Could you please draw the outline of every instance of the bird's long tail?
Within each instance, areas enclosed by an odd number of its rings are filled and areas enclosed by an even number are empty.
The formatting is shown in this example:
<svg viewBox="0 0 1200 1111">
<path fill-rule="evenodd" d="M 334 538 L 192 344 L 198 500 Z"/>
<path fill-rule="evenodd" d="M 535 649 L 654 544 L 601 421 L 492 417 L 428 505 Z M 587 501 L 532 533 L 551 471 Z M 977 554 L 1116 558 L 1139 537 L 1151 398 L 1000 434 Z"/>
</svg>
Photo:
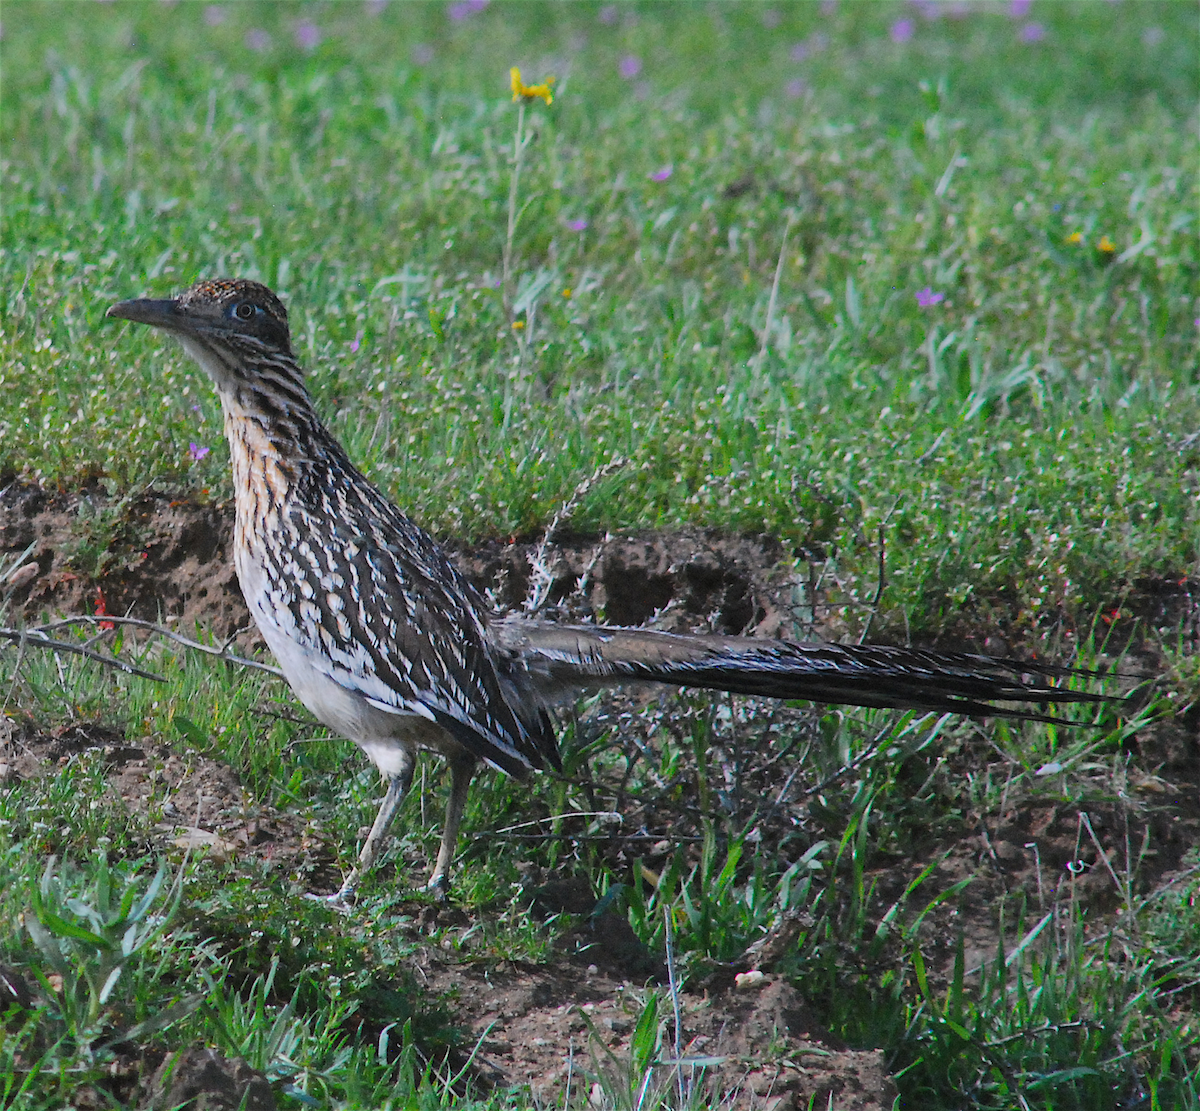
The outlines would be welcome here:
<svg viewBox="0 0 1200 1111">
<path fill-rule="evenodd" d="M 1059 684 L 1068 677 L 1095 674 L 1041 662 L 898 647 L 787 641 L 713 635 L 682 635 L 630 628 L 545 625 L 518 617 L 501 621 L 497 630 L 499 642 L 522 657 L 533 681 L 546 697 L 552 698 L 583 689 L 642 682 L 654 682 L 777 698 L 872 707 L 895 707 L 1034 720 L 1058 720 L 1046 711 L 1055 704 L 1108 702 L 1112 697 Z"/>
</svg>

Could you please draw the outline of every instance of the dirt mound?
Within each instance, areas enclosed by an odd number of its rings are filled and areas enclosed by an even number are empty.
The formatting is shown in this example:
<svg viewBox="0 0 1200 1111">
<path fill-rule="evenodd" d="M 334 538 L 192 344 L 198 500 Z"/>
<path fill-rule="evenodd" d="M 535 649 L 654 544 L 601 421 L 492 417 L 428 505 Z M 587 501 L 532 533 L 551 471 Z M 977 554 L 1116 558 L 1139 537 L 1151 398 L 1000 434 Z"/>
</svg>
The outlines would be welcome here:
<svg viewBox="0 0 1200 1111">
<path fill-rule="evenodd" d="M 0 569 L 30 549 L 10 594 L 13 609 L 32 621 L 45 614 L 110 612 L 157 622 L 169 618 L 182 631 L 200 627 L 223 639 L 252 625 L 232 565 L 233 510 L 231 504 L 180 501 L 156 492 L 117 500 L 96 489 L 67 494 L 15 482 L 0 490 Z M 769 636 L 791 627 L 791 581 L 779 565 L 786 553 L 779 541 L 767 536 L 736 536 L 713 530 L 691 530 L 677 533 L 606 537 L 569 536 L 557 538 L 546 559 L 543 592 L 548 614 L 569 619 L 600 618 L 614 624 L 635 625 L 652 620 L 666 629 L 708 628 L 733 634 L 749 628 Z M 530 594 L 535 543 L 492 543 L 469 548 L 448 544 L 463 571 L 504 608 L 518 607 Z"/>
<path fill-rule="evenodd" d="M 645 1002 L 644 981 L 630 980 L 588 964 L 586 951 L 542 965 L 513 962 L 502 969 L 428 963 L 422 968 L 431 985 L 459 989 L 463 1016 L 479 1043 L 479 1077 L 494 1085 L 529 1084 L 534 1095 L 548 1105 L 562 1105 L 565 1088 L 590 1083 L 629 1084 L 619 1062 L 629 1060 L 631 1037 Z M 851 1050 L 822 1028 L 795 989 L 776 977 L 764 974 L 713 992 L 681 992 L 681 1061 L 705 1061 L 703 1065 L 683 1067 L 683 1082 L 707 1087 L 728 1109 L 784 1109 L 832 1106 L 858 1111 L 892 1108 L 897 1093 L 880 1050 Z M 653 1081 L 663 1088 L 679 1083 L 673 1068 L 660 1066 Z M 675 1059 L 675 1047 L 664 1047 L 663 1058 Z"/>
<path fill-rule="evenodd" d="M 223 638 L 248 625 L 249 616 L 236 581 L 229 550 L 232 533 L 232 508 L 220 503 L 199 504 L 150 493 L 134 499 L 112 499 L 97 489 L 57 495 L 35 486 L 12 483 L 0 492 L 0 567 L 30 550 L 16 577 L 10 605 L 32 621 L 42 614 L 112 613 L 130 615 L 153 621 L 172 618 L 183 628 L 205 627 Z"/>
</svg>

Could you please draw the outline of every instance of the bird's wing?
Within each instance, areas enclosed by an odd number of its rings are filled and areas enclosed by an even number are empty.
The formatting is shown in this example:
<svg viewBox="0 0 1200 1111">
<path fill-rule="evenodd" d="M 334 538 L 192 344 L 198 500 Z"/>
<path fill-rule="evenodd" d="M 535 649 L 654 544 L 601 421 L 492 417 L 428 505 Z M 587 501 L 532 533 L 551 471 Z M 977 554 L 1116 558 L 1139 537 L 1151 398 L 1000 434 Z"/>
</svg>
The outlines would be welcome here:
<svg viewBox="0 0 1200 1111">
<path fill-rule="evenodd" d="M 355 692 L 384 712 L 416 713 L 438 723 L 474 755 L 513 775 L 559 760 L 552 725 L 539 699 L 526 682 L 517 655 L 494 647 L 487 633 L 488 611 L 480 596 L 431 538 L 364 482 L 334 482 L 322 499 L 299 498 L 288 518 L 296 539 L 284 556 L 278 579 L 290 587 L 297 620 L 293 635 L 314 639 L 309 661 L 342 688 Z M 322 536 L 322 543 L 305 541 L 304 536 Z"/>
</svg>

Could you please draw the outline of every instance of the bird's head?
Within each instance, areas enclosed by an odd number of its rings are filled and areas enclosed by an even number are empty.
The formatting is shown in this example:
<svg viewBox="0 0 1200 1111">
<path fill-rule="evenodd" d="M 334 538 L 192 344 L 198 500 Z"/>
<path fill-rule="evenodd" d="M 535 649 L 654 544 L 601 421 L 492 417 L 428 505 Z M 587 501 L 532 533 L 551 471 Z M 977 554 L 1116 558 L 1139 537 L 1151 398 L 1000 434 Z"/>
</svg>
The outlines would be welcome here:
<svg viewBox="0 0 1200 1111">
<path fill-rule="evenodd" d="M 255 383 L 255 379 L 264 375 L 273 377 L 284 368 L 299 382 L 299 370 L 292 355 L 286 309 L 270 288 L 246 279 L 213 279 L 198 282 L 173 300 L 133 299 L 114 304 L 105 315 L 157 327 L 173 335 L 212 378 L 222 392 Z"/>
</svg>

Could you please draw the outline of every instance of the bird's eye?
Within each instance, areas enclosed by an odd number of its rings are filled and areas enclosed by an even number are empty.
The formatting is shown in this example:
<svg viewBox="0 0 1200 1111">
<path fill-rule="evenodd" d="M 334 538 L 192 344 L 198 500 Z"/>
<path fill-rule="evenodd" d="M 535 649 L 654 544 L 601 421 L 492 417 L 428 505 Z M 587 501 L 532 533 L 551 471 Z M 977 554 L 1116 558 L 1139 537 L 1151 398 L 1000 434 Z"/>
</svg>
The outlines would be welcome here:
<svg viewBox="0 0 1200 1111">
<path fill-rule="evenodd" d="M 239 319 L 245 320 L 249 320 L 255 315 L 256 309 L 254 305 L 248 302 L 241 302 L 235 307 L 234 312 Z"/>
</svg>

